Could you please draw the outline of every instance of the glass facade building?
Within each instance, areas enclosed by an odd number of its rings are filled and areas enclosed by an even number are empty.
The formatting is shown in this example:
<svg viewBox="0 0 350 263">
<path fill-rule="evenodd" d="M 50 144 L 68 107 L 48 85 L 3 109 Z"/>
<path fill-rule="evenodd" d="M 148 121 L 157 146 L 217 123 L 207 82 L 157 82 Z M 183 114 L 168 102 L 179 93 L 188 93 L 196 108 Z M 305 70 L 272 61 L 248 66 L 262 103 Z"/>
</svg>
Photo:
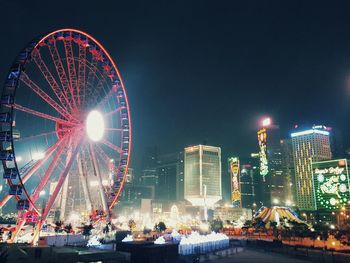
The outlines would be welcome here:
<svg viewBox="0 0 350 263">
<path fill-rule="evenodd" d="M 193 146 L 185 148 L 184 157 L 185 168 L 184 183 L 184 193 L 185 199 L 192 203 L 195 206 L 213 206 L 218 201 L 222 199 L 221 178 L 221 149 L 217 147 L 202 145 Z"/>
</svg>

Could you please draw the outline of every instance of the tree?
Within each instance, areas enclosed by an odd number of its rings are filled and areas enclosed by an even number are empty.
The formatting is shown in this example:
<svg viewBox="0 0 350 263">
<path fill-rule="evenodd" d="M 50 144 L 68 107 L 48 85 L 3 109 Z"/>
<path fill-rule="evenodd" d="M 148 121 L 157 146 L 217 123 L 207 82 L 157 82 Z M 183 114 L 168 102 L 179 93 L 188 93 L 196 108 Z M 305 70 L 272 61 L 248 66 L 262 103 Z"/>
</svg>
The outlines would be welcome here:
<svg viewBox="0 0 350 263">
<path fill-rule="evenodd" d="M 221 219 L 217 218 L 218 219 L 213 219 L 215 220 L 211 221 L 210 226 L 212 231 L 217 232 L 221 229 L 223 228 L 223 221 Z"/>
<path fill-rule="evenodd" d="M 163 223 L 162 221 L 158 223 L 157 226 L 157 230 L 161 232 L 165 231 L 166 230 L 166 226 L 164 222 Z"/>
<path fill-rule="evenodd" d="M 103 233 L 106 234 L 108 234 L 110 230 L 109 228 L 109 224 L 105 224 L 107 225 L 103 228 Z"/>
<path fill-rule="evenodd" d="M 85 238 L 88 238 L 92 233 L 91 231 L 93 228 L 92 224 L 86 225 L 84 223 L 83 227 L 83 231 L 82 233 Z"/>
<path fill-rule="evenodd" d="M 67 234 L 67 245 L 68 243 L 69 233 L 73 232 L 72 231 L 72 226 L 70 223 L 64 226 L 64 230 Z"/>
<path fill-rule="evenodd" d="M 56 235 L 61 232 L 62 232 L 62 230 L 63 222 L 59 220 L 60 221 L 56 221 L 55 224 L 54 230 L 56 234 Z"/>
</svg>

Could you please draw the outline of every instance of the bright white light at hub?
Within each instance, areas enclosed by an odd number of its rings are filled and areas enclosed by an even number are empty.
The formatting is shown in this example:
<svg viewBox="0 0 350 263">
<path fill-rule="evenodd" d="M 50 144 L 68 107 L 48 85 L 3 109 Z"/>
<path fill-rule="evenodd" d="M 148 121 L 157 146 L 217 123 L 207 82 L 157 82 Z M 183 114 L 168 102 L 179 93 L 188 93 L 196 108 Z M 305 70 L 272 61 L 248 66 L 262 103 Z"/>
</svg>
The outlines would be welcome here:
<svg viewBox="0 0 350 263">
<path fill-rule="evenodd" d="M 92 110 L 88 115 L 86 121 L 86 128 L 88 136 L 92 141 L 98 141 L 102 139 L 104 132 L 105 127 L 103 117 L 101 113 L 95 110 Z"/>
<path fill-rule="evenodd" d="M 41 192 L 40 190 L 39 196 L 44 196 L 46 193 L 45 189 L 44 191 L 43 189 Z"/>
</svg>

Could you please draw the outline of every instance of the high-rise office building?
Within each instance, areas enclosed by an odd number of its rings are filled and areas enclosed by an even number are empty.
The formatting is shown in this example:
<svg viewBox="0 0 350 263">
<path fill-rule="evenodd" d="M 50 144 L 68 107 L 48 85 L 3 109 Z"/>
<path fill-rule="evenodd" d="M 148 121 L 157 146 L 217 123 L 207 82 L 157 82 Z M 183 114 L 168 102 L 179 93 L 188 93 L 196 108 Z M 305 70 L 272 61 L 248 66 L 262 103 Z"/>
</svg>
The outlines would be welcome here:
<svg viewBox="0 0 350 263">
<path fill-rule="evenodd" d="M 221 147 L 216 147 L 204 145 L 194 146 L 185 148 L 184 153 L 185 173 L 184 180 L 185 184 L 184 191 L 184 197 L 195 206 L 213 206 L 218 201 L 222 199 L 221 176 Z"/>
<path fill-rule="evenodd" d="M 292 140 L 295 175 L 296 203 L 300 210 L 308 211 L 312 211 L 316 210 L 315 199 L 315 194 L 312 177 L 312 162 L 328 160 L 332 158 L 329 134 L 329 131 L 325 130 L 323 126 L 319 128 L 315 126 L 311 129 L 295 132 L 291 134 Z"/>
<path fill-rule="evenodd" d="M 256 165 L 254 165 L 250 162 L 241 165 L 240 179 L 241 199 L 242 204 L 241 205 L 242 208 L 246 208 L 255 209 L 257 205 L 257 199 L 256 190 L 257 184 L 256 184 L 254 179 L 258 177 L 259 175 L 259 167 Z"/>
<path fill-rule="evenodd" d="M 157 200 L 170 201 L 180 201 L 184 199 L 184 167 L 183 152 L 179 152 L 177 153 L 158 155 L 158 163 L 155 168 L 157 177 L 157 185 L 155 191 L 155 197 Z"/>
<path fill-rule="evenodd" d="M 284 179 L 282 169 L 282 157 L 280 141 L 280 130 L 279 126 L 272 123 L 270 118 L 267 118 L 262 121 L 262 126 L 257 133 L 258 137 L 259 149 L 260 167 L 261 183 L 261 187 L 263 187 L 264 197 L 262 201 L 265 206 L 269 206 L 273 204 L 278 204 L 281 200 L 285 199 L 284 184 Z"/>
<path fill-rule="evenodd" d="M 285 198 L 285 200 L 282 200 L 282 204 L 288 206 L 294 206 L 295 204 L 295 199 L 294 201 L 296 195 L 295 190 L 295 177 L 294 166 L 293 151 L 292 140 L 291 138 L 287 138 L 282 140 L 281 141 L 282 163 L 282 168 L 284 180 Z"/>
<path fill-rule="evenodd" d="M 141 185 L 146 186 L 151 186 L 155 188 L 158 184 L 158 177 L 155 168 L 148 168 L 150 169 L 146 169 L 142 170 L 142 173 L 140 181 L 141 181 Z"/>
</svg>

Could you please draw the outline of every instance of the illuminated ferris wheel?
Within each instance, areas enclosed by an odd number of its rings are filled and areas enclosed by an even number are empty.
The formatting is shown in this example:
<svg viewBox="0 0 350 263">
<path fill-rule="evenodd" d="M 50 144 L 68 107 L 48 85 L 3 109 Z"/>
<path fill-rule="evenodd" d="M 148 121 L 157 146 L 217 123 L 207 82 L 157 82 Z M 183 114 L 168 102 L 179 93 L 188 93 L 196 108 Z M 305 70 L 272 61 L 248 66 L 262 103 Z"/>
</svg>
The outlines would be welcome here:
<svg viewBox="0 0 350 263">
<path fill-rule="evenodd" d="M 128 100 L 122 80 L 114 62 L 103 46 L 91 36 L 81 31 L 73 29 L 62 29 L 34 39 L 19 53 L 11 67 L 3 88 L 1 98 L 0 127 L 0 158 L 4 170 L 3 177 L 8 183 L 8 193 L 0 202 L 1 209 L 6 203 L 15 204 L 19 214 L 16 228 L 11 239 L 16 238 L 25 224 L 31 222 L 35 224 L 38 233 L 45 222 L 51 218 L 58 218 L 66 221 L 91 219 L 96 221 L 102 218 L 108 220 L 122 190 L 129 164 L 131 145 L 131 124 Z"/>
</svg>

